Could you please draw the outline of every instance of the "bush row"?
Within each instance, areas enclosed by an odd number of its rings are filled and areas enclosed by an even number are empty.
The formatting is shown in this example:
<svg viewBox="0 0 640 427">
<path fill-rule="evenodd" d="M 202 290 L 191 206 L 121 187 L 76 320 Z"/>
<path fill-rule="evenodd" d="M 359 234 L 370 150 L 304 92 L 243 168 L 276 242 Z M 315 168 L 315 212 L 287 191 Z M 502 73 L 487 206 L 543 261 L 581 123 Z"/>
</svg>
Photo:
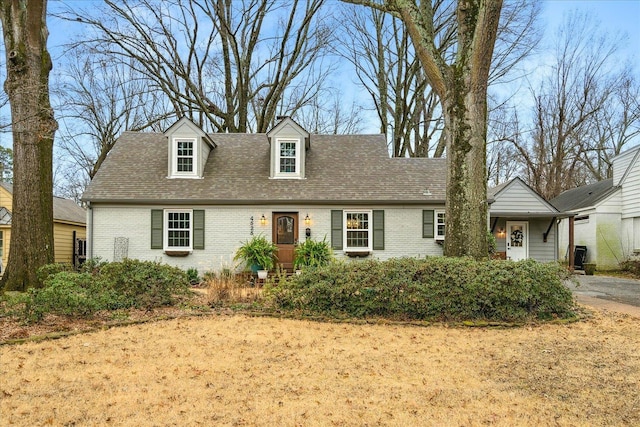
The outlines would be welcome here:
<svg viewBox="0 0 640 427">
<path fill-rule="evenodd" d="M 27 321 L 40 321 L 46 313 L 74 316 L 89 316 L 101 310 L 112 310 L 124 308 L 138 308 L 149 309 L 174 303 L 176 297 L 188 294 L 189 282 L 186 272 L 178 268 L 155 262 L 126 259 L 121 262 L 106 263 L 97 261 L 91 261 L 84 265 L 80 272 L 67 271 L 67 266 L 56 264 L 44 266 L 38 272 L 38 276 L 44 284 L 43 288 L 29 290 L 26 294 L 14 297 L 13 304 L 20 304 L 24 308 L 22 313 Z"/>
<path fill-rule="evenodd" d="M 325 267 L 305 270 L 302 275 L 289 277 L 278 284 L 267 285 L 265 292 L 271 304 L 277 309 L 295 310 L 332 316 L 369 317 L 383 317 L 400 319 L 449 320 L 521 321 L 538 318 L 566 317 L 572 315 L 573 301 L 571 292 L 562 284 L 568 273 L 557 264 L 543 264 L 530 260 L 518 262 L 502 261 L 479 262 L 468 259 L 440 257 L 422 259 L 406 258 L 383 261 L 370 260 L 361 262 L 335 263 Z"/>
</svg>

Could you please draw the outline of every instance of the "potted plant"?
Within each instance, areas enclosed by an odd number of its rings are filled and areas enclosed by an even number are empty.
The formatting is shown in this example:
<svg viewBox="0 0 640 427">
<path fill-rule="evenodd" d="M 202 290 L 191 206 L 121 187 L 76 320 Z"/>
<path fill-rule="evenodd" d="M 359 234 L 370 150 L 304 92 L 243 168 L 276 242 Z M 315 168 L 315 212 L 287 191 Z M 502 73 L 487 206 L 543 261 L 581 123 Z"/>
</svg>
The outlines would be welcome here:
<svg viewBox="0 0 640 427">
<path fill-rule="evenodd" d="M 252 237 L 243 243 L 237 250 L 234 256 L 234 261 L 240 260 L 244 262 L 246 268 L 251 270 L 252 272 L 267 271 L 274 268 L 276 256 L 278 249 L 274 243 L 268 240 L 262 235 Z M 266 273 L 261 273 L 260 276 L 262 276 L 266 277 Z"/>
<path fill-rule="evenodd" d="M 294 268 L 298 270 L 304 267 L 318 267 L 327 265 L 333 258 L 333 253 L 331 248 L 325 237 L 322 241 L 317 241 L 310 239 L 305 240 L 303 243 L 297 245 L 294 251 Z"/>
</svg>

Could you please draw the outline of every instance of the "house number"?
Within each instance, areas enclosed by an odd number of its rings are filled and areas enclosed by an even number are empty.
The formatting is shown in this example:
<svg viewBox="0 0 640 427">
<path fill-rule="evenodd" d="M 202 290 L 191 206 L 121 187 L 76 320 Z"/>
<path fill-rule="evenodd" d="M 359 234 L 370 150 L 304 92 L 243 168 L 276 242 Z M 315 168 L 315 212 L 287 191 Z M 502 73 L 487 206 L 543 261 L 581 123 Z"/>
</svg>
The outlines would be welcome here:
<svg viewBox="0 0 640 427">
<path fill-rule="evenodd" d="M 250 218 L 250 235 L 253 236 L 254 234 L 254 218 L 252 215 Z"/>
</svg>

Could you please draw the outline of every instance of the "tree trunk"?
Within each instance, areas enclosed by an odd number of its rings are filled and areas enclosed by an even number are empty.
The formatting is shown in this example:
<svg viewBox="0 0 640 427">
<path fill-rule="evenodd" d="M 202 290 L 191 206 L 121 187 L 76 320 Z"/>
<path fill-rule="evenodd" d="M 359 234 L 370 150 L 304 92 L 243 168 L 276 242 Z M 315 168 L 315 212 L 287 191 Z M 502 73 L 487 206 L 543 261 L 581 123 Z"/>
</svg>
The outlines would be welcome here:
<svg viewBox="0 0 640 427">
<path fill-rule="evenodd" d="M 4 87 L 9 97 L 11 109 L 14 156 L 14 173 L 11 246 L 8 262 L 2 281 L 2 288 L 9 290 L 23 290 L 31 286 L 39 286 L 35 273 L 40 266 L 54 261 L 52 175 L 53 141 L 57 126 L 49 100 L 49 75 L 52 65 L 46 46 L 48 33 L 46 25 L 46 0 L 0 0 L 0 18 L 2 22 L 6 56 L 7 76 Z"/>
</svg>

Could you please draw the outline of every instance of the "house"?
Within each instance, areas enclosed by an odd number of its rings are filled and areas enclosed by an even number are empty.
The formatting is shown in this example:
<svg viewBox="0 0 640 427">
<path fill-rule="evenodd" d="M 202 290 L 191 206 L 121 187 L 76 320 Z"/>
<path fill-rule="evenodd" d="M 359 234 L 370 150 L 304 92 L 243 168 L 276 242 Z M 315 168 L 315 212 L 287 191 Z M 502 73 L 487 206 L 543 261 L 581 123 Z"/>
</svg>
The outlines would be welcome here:
<svg viewBox="0 0 640 427">
<path fill-rule="evenodd" d="M 575 245 L 586 246 L 586 262 L 595 263 L 600 270 L 619 268 L 619 263 L 640 253 L 640 145 L 613 158 L 613 178 L 612 178 L 566 191 L 550 201 L 555 207 L 573 215 L 573 232 Z M 565 257 L 569 249 L 570 220 L 563 220 L 559 227 L 559 238 L 560 255 Z"/>
<path fill-rule="evenodd" d="M 496 250 L 501 259 L 519 260 L 531 258 L 543 262 L 554 261 L 558 259 L 557 244 L 557 220 L 565 215 L 558 210 L 519 178 L 515 178 L 488 190 L 490 225 L 490 230 L 496 238 Z"/>
<path fill-rule="evenodd" d="M 53 204 L 54 258 L 55 262 L 64 263 L 75 265 L 84 258 L 84 242 L 86 238 L 86 211 L 72 200 L 54 197 Z M 4 267 L 7 263 L 10 247 L 13 194 L 13 187 L 10 183 L 0 182 L 0 258 Z"/>
<path fill-rule="evenodd" d="M 124 132 L 82 196 L 87 204 L 88 256 L 110 261 L 126 257 L 163 262 L 183 268 L 196 268 L 201 272 L 232 266 L 235 250 L 253 235 L 264 235 L 279 245 L 278 261 L 285 268 L 292 268 L 294 244 L 305 238 L 330 241 L 337 257 L 372 257 L 380 259 L 403 256 L 441 255 L 444 227 L 446 166 L 444 159 L 412 158 L 389 158 L 384 135 L 318 135 L 309 133 L 290 118 L 283 119 L 265 134 L 207 134 L 183 117 L 163 133 Z"/>
<path fill-rule="evenodd" d="M 278 246 L 278 261 L 283 268 L 292 269 L 294 245 L 303 238 L 328 239 L 337 257 L 385 259 L 404 256 L 441 255 L 445 229 L 446 160 L 429 158 L 390 158 L 384 135 L 318 135 L 309 133 L 290 118 L 285 118 L 266 134 L 207 134 L 184 117 L 163 133 L 125 132 L 118 140 L 107 159 L 85 191 L 82 199 L 87 202 L 88 256 L 110 261 L 131 258 L 160 261 L 183 268 L 197 268 L 200 272 L 233 266 L 233 256 L 238 247 L 253 235 L 264 235 Z M 490 229 L 496 237 L 498 251 L 502 258 L 515 260 L 531 258 L 541 261 L 557 260 L 557 220 L 564 215 L 517 177 L 489 191 Z"/>
</svg>

